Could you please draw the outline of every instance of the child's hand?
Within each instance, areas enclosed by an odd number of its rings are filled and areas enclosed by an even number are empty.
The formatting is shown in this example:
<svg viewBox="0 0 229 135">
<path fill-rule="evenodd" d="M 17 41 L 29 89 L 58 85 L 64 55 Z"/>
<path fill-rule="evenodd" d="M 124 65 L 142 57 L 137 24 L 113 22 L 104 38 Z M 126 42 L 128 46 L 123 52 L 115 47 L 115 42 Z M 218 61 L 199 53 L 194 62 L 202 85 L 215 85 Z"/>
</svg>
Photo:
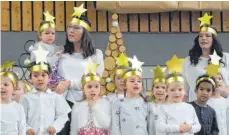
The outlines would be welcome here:
<svg viewBox="0 0 229 135">
<path fill-rule="evenodd" d="M 26 135 L 35 135 L 35 133 L 33 129 L 28 129 L 26 133 Z"/>
<path fill-rule="evenodd" d="M 187 132 L 187 128 L 186 124 L 181 124 L 179 127 L 180 133 L 184 133 Z"/>
<path fill-rule="evenodd" d="M 192 126 L 186 123 L 185 123 L 187 130 L 188 133 L 192 128 Z"/>
<path fill-rule="evenodd" d="M 50 126 L 49 128 L 48 126 L 48 133 L 51 135 L 55 134 L 56 130 L 54 127 Z"/>
<path fill-rule="evenodd" d="M 59 82 L 59 83 L 56 88 L 56 93 L 60 94 L 60 95 L 64 93 L 65 88 L 68 88 L 70 86 L 70 82 L 68 81 L 63 81 Z"/>
<path fill-rule="evenodd" d="M 89 100 L 88 105 L 90 107 L 92 107 L 95 103 L 96 102 L 94 97 L 93 97 Z"/>
</svg>

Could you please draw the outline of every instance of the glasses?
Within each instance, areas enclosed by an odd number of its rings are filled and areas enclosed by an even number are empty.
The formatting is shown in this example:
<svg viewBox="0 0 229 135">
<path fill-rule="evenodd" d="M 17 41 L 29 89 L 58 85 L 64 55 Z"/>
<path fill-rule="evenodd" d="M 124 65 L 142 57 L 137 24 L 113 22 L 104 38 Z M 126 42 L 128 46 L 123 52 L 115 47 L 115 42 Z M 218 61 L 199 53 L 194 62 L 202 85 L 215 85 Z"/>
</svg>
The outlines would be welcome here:
<svg viewBox="0 0 229 135">
<path fill-rule="evenodd" d="M 70 29 L 77 30 L 81 29 L 83 28 L 77 25 L 68 25 L 67 28 L 69 31 Z"/>
</svg>

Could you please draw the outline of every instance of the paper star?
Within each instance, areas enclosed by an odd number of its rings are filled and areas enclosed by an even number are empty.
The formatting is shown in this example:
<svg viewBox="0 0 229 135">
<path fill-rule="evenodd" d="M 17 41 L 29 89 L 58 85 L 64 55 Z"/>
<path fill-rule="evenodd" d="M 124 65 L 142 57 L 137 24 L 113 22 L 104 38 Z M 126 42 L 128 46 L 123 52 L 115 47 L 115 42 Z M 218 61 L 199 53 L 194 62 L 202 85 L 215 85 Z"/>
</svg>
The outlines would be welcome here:
<svg viewBox="0 0 229 135">
<path fill-rule="evenodd" d="M 203 69 L 207 70 L 207 74 L 210 76 L 208 77 L 212 77 L 218 74 L 219 73 L 219 69 L 220 65 L 209 64 L 208 66 Z"/>
<path fill-rule="evenodd" d="M 219 65 L 219 61 L 221 60 L 221 57 L 217 55 L 216 51 L 214 49 L 213 55 L 209 55 L 211 59 L 211 63 L 217 65 Z"/>
<path fill-rule="evenodd" d="M 93 63 L 92 59 L 90 58 L 89 57 L 87 67 L 85 73 L 85 75 L 91 73 L 95 75 L 96 75 L 96 70 L 98 66 L 98 64 Z"/>
<path fill-rule="evenodd" d="M 213 16 L 209 16 L 206 12 L 203 17 L 198 18 L 199 21 L 201 21 L 200 27 L 201 26 L 203 25 L 206 24 L 210 25 L 210 21 Z"/>
<path fill-rule="evenodd" d="M 47 63 L 47 56 L 49 52 L 50 51 L 47 51 L 43 50 L 43 49 L 39 43 L 38 48 L 38 49 L 33 51 L 34 55 L 35 54 L 36 59 L 36 63 L 37 65 L 40 61 L 41 63 L 41 64 L 45 62 Z"/>
<path fill-rule="evenodd" d="M 129 67 L 128 58 L 129 57 L 125 57 L 127 56 L 123 53 L 121 53 L 120 56 L 115 58 L 115 59 L 117 62 L 118 66 L 122 66 Z"/>
<path fill-rule="evenodd" d="M 154 78 L 164 78 L 164 73 L 165 69 L 163 72 L 163 69 L 159 66 L 161 65 L 157 65 L 157 67 L 153 70 L 150 71 L 154 73 Z"/>
<path fill-rule="evenodd" d="M 1 66 L 1 71 L 11 69 L 15 63 L 15 61 L 10 61 L 8 60 L 4 62 Z"/>
<path fill-rule="evenodd" d="M 141 66 L 145 63 L 144 62 L 138 61 L 137 57 L 134 55 L 133 60 L 132 58 L 128 58 L 129 62 L 130 60 L 132 64 L 132 68 L 135 69 L 142 71 L 142 70 Z"/>
<path fill-rule="evenodd" d="M 46 12 L 44 12 L 45 17 L 45 21 L 49 21 L 53 23 L 54 23 L 54 19 L 56 18 L 51 15 L 50 14 L 47 10 Z"/>
<path fill-rule="evenodd" d="M 171 60 L 167 61 L 166 62 L 166 66 L 168 67 L 169 73 L 169 74 L 175 72 L 182 72 L 182 66 L 184 62 L 184 59 L 177 59 L 179 58 L 175 55 L 174 55 Z"/>
<path fill-rule="evenodd" d="M 86 9 L 84 9 L 84 3 L 82 4 L 78 7 L 74 7 L 74 14 L 73 12 L 72 16 L 76 16 L 80 18 L 80 17 L 82 14 L 83 13 L 88 10 Z"/>
</svg>

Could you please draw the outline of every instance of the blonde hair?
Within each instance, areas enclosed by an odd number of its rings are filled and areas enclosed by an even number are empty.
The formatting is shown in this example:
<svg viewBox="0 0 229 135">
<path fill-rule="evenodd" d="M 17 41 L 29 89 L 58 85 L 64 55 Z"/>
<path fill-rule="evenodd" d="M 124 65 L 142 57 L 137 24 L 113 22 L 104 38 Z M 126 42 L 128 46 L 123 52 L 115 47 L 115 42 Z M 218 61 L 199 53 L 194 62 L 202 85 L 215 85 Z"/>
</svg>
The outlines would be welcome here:
<svg viewBox="0 0 229 135">
<path fill-rule="evenodd" d="M 4 77 L 9 78 L 12 84 L 13 84 L 13 88 L 15 89 L 17 85 L 18 76 L 16 75 L 17 74 L 11 71 L 7 71 L 5 72 L 1 72 L 1 76 Z"/>
</svg>

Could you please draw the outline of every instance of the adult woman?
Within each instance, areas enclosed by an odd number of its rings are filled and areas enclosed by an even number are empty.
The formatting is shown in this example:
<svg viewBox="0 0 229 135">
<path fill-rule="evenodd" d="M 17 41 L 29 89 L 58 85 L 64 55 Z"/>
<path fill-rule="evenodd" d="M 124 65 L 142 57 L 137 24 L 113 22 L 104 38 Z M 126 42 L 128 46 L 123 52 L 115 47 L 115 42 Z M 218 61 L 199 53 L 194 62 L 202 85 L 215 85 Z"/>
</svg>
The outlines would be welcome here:
<svg viewBox="0 0 229 135">
<path fill-rule="evenodd" d="M 187 56 L 183 65 L 183 73 L 185 77 L 187 82 L 188 96 L 188 101 L 192 101 L 196 100 L 196 95 L 194 91 L 195 89 L 195 82 L 198 76 L 202 75 L 206 73 L 205 67 L 207 67 L 211 60 L 210 56 L 214 54 L 212 53 L 215 51 L 217 55 L 221 58 L 219 62 L 221 67 L 220 70 L 223 76 L 224 81 L 226 85 L 229 85 L 229 54 L 224 52 L 223 53 L 222 47 L 218 39 L 217 38 L 217 29 L 207 24 L 203 24 L 205 25 L 201 26 L 201 30 L 197 37 L 195 38 L 193 47 L 189 52 L 189 56 Z"/>
<path fill-rule="evenodd" d="M 60 94 L 64 94 L 65 97 L 68 102 L 74 103 L 81 100 L 82 99 L 81 82 L 81 78 L 84 73 L 88 60 L 89 57 L 91 57 L 93 62 L 98 64 L 99 66 L 97 70 L 97 72 L 101 75 L 102 75 L 104 67 L 103 55 L 101 50 L 95 49 L 94 46 L 93 40 L 89 32 L 91 25 L 87 18 L 83 15 L 81 15 L 82 13 L 86 11 L 86 9 L 84 9 L 82 5 L 79 7 L 75 7 L 74 9 L 75 11 L 72 16 L 73 16 L 72 20 L 69 24 L 67 28 L 67 36 L 66 43 L 64 47 L 64 52 L 60 57 L 57 69 L 58 74 L 63 77 L 66 81 L 60 81 L 56 88 L 56 92 Z"/>
</svg>

